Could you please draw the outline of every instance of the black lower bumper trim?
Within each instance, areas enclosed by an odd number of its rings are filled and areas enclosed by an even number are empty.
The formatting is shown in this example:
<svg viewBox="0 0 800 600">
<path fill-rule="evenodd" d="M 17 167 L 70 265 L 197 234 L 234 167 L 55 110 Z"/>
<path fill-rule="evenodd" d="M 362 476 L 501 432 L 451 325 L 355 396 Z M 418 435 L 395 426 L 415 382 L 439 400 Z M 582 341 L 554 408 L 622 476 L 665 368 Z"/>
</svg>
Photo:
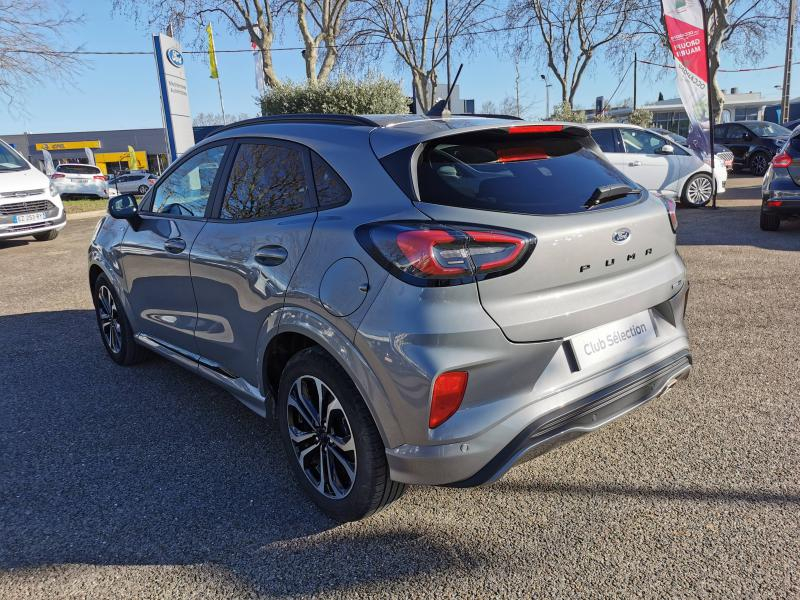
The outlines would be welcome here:
<svg viewBox="0 0 800 600">
<path fill-rule="evenodd" d="M 597 423 L 605 423 L 652 399 L 662 392 L 673 379 L 687 372 L 692 363 L 691 355 L 687 350 L 673 355 L 640 372 L 545 415 L 531 423 L 478 472 L 465 480 L 448 484 L 448 487 L 473 487 L 496 481 L 517 463 L 541 455 L 594 429 Z"/>
</svg>

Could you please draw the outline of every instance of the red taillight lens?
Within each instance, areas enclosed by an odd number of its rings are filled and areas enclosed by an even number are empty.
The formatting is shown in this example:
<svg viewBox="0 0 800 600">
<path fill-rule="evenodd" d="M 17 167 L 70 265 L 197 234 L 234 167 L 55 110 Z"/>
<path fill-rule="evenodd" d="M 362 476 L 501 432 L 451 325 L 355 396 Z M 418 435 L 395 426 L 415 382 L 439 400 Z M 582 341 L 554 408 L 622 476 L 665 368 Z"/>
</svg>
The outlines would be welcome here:
<svg viewBox="0 0 800 600">
<path fill-rule="evenodd" d="M 105 181 L 106 179 L 106 177 L 102 175 L 94 175 L 93 178 L 94 180 L 98 180 Z"/>
<path fill-rule="evenodd" d="M 536 243 L 533 236 L 519 232 L 453 225 L 441 225 L 429 223 L 399 222 L 395 223 L 382 223 L 359 227 L 356 232 L 357 238 L 363 247 L 381 264 L 400 279 L 418 286 L 432 286 L 453 285 L 470 282 L 483 277 L 509 272 L 522 264 Z"/>
<path fill-rule="evenodd" d="M 772 166 L 780 168 L 785 168 L 791 166 L 793 159 L 788 153 L 784 152 L 774 156 L 772 160 Z"/>
<path fill-rule="evenodd" d="M 429 426 L 432 430 L 442 424 L 456 412 L 462 403 L 468 380 L 468 373 L 464 371 L 451 371 L 439 375 L 434 382 L 432 394 L 429 421 Z"/>
<path fill-rule="evenodd" d="M 528 125 L 512 126 L 508 128 L 508 134 L 550 133 L 563 131 L 564 127 L 563 125 Z"/>
<path fill-rule="evenodd" d="M 772 207 L 780 207 L 783 205 L 783 201 L 779 200 L 769 200 L 771 201 L 767 201 L 767 206 Z"/>
<path fill-rule="evenodd" d="M 676 202 L 670 198 L 661 195 L 661 199 L 664 204 L 666 209 L 668 213 L 670 223 L 673 233 L 677 233 L 678 224 L 676 208 Z"/>
<path fill-rule="evenodd" d="M 63 178 L 66 176 L 62 173 L 52 173 L 50 177 L 51 177 L 51 179 Z"/>
</svg>

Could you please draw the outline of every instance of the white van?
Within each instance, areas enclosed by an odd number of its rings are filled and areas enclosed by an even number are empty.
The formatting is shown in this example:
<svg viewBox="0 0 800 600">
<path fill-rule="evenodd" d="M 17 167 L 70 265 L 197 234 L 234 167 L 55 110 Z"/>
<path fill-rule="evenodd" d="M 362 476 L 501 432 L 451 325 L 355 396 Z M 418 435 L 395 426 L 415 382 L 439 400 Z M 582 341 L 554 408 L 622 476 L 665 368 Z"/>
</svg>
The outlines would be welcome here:
<svg viewBox="0 0 800 600">
<path fill-rule="evenodd" d="M 34 167 L 15 150 L 0 139 L 0 240 L 31 235 L 38 241 L 54 240 L 66 224 L 66 216 L 60 196 L 47 176 Z"/>
</svg>

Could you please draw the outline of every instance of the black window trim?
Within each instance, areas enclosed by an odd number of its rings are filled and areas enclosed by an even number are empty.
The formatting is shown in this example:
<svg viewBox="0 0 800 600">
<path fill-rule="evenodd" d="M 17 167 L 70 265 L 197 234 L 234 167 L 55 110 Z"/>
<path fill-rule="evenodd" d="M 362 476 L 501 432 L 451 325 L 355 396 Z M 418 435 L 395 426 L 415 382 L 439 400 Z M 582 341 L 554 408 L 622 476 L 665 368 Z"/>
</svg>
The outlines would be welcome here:
<svg viewBox="0 0 800 600">
<path fill-rule="evenodd" d="M 208 220 L 217 194 L 221 176 L 230 159 L 232 140 L 225 139 L 212 142 L 195 148 L 182 156 L 168 167 L 157 180 L 156 184 L 151 187 L 143 198 L 139 208 L 139 215 L 145 217 L 199 221 Z M 219 146 L 225 146 L 225 152 L 215 175 L 204 214 L 203 216 L 178 215 L 167 213 L 158 213 L 150 211 L 158 189 L 171 175 L 174 171 L 198 154 L 202 153 Z"/>
</svg>

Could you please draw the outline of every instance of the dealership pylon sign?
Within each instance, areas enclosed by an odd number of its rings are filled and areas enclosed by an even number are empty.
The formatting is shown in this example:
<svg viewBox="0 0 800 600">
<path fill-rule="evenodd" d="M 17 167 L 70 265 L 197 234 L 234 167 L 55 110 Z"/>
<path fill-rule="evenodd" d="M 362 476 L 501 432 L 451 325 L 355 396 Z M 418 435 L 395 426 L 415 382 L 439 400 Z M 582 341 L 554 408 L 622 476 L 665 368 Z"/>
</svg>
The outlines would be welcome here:
<svg viewBox="0 0 800 600">
<path fill-rule="evenodd" d="M 194 137 L 187 85 L 184 67 L 184 58 L 177 40 L 164 34 L 155 34 L 153 38 L 154 47 L 162 104 L 162 110 L 169 152 L 170 160 L 173 161 L 194 145 Z"/>
<path fill-rule="evenodd" d="M 675 60 L 678 91 L 690 122 L 688 144 L 702 155 L 713 166 L 712 152 L 713 140 L 710 124 L 712 120 L 709 96 L 709 76 L 706 27 L 704 8 L 700 0 L 662 0 L 662 6 L 670 47 Z"/>
</svg>

